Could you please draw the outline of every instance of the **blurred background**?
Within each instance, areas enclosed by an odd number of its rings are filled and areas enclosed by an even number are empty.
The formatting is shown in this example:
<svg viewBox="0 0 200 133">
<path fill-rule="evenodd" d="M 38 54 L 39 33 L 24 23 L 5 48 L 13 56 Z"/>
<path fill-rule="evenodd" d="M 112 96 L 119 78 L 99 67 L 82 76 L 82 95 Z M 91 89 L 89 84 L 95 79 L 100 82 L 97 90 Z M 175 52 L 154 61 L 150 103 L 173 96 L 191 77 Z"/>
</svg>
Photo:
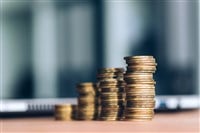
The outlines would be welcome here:
<svg viewBox="0 0 200 133">
<path fill-rule="evenodd" d="M 158 64 L 156 73 L 154 77 L 157 82 L 156 87 L 156 91 L 157 95 L 169 95 L 198 94 L 199 90 L 199 77 L 198 79 L 199 71 L 199 33 L 198 35 L 199 23 L 198 16 L 199 14 L 198 5 L 198 0 L 141 0 L 44 0 L 3 0 L 1 3 L 0 13 L 1 37 L 1 97 L 6 99 L 11 98 L 45 98 L 68 97 L 77 97 L 75 86 L 80 82 L 96 81 L 96 69 L 103 67 L 125 67 L 125 62 L 122 57 L 133 55 L 153 55 L 156 59 Z"/>
</svg>

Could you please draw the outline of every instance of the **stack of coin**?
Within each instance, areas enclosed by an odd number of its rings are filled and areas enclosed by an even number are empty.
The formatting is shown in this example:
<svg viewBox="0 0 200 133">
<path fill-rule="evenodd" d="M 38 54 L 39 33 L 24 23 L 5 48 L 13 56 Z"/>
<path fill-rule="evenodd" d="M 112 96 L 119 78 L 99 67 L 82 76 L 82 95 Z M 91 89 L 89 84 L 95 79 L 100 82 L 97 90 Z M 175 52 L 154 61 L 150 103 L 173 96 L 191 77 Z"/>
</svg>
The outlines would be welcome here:
<svg viewBox="0 0 200 133">
<path fill-rule="evenodd" d="M 73 109 L 73 105 L 67 104 L 59 104 L 54 106 L 56 107 L 54 108 L 55 112 L 55 120 L 57 120 L 68 121 L 73 119 L 73 113 L 74 113 Z"/>
<path fill-rule="evenodd" d="M 97 78 L 99 82 L 100 94 L 100 104 L 101 108 L 99 116 L 99 120 L 118 120 L 122 119 L 123 115 L 124 101 L 125 96 L 124 95 L 124 91 L 125 83 L 123 80 L 124 69 L 122 68 L 102 68 L 104 69 L 100 69 L 98 72 Z"/>
<path fill-rule="evenodd" d="M 97 89 L 96 84 L 89 82 L 84 82 L 86 83 L 81 83 L 77 85 L 77 90 L 79 94 L 78 101 L 78 108 L 77 119 L 82 120 L 94 120 L 96 115 L 96 101 L 97 103 L 96 96 L 96 91 Z"/>
<path fill-rule="evenodd" d="M 126 101 L 125 116 L 125 120 L 139 120 L 141 121 L 146 120 L 150 120 L 153 118 L 154 114 L 154 110 L 155 102 L 154 97 L 155 99 L 155 82 L 153 79 L 153 74 L 156 70 L 156 65 L 155 59 L 151 56 L 132 56 L 130 57 L 123 57 L 126 61 L 127 65 L 127 70 L 125 74 L 124 75 L 124 79 L 126 83 L 125 92 L 126 90 Z"/>
</svg>

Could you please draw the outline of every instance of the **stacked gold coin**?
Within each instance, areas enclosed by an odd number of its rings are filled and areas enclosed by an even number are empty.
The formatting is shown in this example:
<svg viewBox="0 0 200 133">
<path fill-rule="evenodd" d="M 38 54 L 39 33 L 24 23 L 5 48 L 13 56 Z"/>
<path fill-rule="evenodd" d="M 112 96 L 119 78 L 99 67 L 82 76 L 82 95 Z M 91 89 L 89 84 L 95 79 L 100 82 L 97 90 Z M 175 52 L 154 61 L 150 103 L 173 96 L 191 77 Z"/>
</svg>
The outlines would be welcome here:
<svg viewBox="0 0 200 133">
<path fill-rule="evenodd" d="M 73 109 L 72 105 L 68 104 L 59 104 L 54 106 L 56 107 L 54 108 L 55 112 L 55 120 L 59 120 L 68 121 L 73 119 Z"/>
<path fill-rule="evenodd" d="M 156 65 L 155 59 L 151 56 L 133 56 L 129 57 L 123 57 L 126 61 L 127 65 L 127 70 L 125 74 L 124 75 L 124 79 L 126 83 L 125 92 L 126 90 L 126 101 L 125 116 L 125 120 L 150 120 L 152 119 L 154 115 L 154 111 L 155 101 L 154 99 L 155 95 L 155 82 L 153 78 L 153 74 L 156 70 Z"/>
<path fill-rule="evenodd" d="M 99 118 L 99 120 L 118 120 L 123 118 L 124 100 L 125 96 L 124 95 L 124 91 L 125 83 L 123 80 L 124 69 L 122 68 L 102 68 L 104 69 L 100 69 L 98 72 L 97 78 L 99 82 L 100 94 L 100 104 L 101 108 Z"/>
<path fill-rule="evenodd" d="M 77 85 L 77 90 L 79 94 L 78 101 L 78 110 L 77 119 L 82 120 L 94 120 L 96 115 L 96 101 L 97 103 L 96 96 L 96 91 L 97 89 L 96 84 L 89 82 L 84 82 L 86 83 L 81 83 Z"/>
</svg>

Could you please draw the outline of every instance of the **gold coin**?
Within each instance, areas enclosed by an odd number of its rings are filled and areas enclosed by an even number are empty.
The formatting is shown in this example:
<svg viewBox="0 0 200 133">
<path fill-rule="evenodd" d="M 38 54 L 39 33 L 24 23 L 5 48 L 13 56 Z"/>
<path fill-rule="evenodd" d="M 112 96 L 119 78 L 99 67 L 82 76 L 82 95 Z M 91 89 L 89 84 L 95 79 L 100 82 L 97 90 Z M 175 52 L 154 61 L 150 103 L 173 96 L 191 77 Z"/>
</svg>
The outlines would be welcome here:
<svg viewBox="0 0 200 133">
<path fill-rule="evenodd" d="M 150 111 L 155 109 L 153 108 L 141 108 L 143 107 L 139 108 L 134 108 L 126 107 L 125 110 L 128 111 L 139 111 L 137 112 L 146 111 Z"/>
<path fill-rule="evenodd" d="M 104 116 L 110 116 L 117 117 L 118 116 L 118 112 L 101 112 L 100 116 L 106 117 Z"/>
<path fill-rule="evenodd" d="M 104 106 L 117 106 L 115 105 L 120 106 L 124 106 L 124 102 L 121 102 L 109 103 L 102 102 L 101 105 Z"/>
<path fill-rule="evenodd" d="M 115 82 L 100 82 L 100 86 L 98 87 L 103 88 L 112 88 L 125 87 L 126 83 L 123 81 L 117 81 Z"/>
<path fill-rule="evenodd" d="M 131 95 L 130 94 L 131 98 L 135 98 L 148 99 L 154 99 L 155 95 Z"/>
<path fill-rule="evenodd" d="M 111 117 L 112 118 L 104 117 L 100 117 L 99 120 L 108 121 L 116 121 L 118 119 L 114 117 L 115 118 Z"/>
<path fill-rule="evenodd" d="M 101 73 L 103 74 L 99 74 L 98 73 L 97 78 L 103 79 L 106 78 L 110 79 L 109 78 L 113 79 L 111 78 L 123 77 L 123 73 Z"/>
<path fill-rule="evenodd" d="M 155 93 L 155 89 L 149 89 L 143 88 L 145 89 L 140 88 L 142 89 L 134 88 L 125 88 L 126 95 L 128 93 L 137 93 L 139 92 L 142 93 L 140 92 L 149 93 L 147 92 L 151 93 Z"/>
<path fill-rule="evenodd" d="M 134 118 L 125 118 L 122 120 L 127 121 L 133 121 L 137 122 L 150 121 L 153 119 L 151 118 L 141 118 L 143 119 L 139 118 L 140 119 L 136 118 L 132 119 Z"/>
<path fill-rule="evenodd" d="M 135 65 L 133 66 L 128 66 L 125 68 L 130 69 L 141 69 L 139 68 L 143 69 L 156 70 L 156 66 L 152 66 L 142 65 Z"/>
<path fill-rule="evenodd" d="M 101 80 L 100 82 L 100 86 L 102 84 L 117 84 L 118 82 L 118 80 L 116 79 L 104 79 L 106 80 Z"/>
<path fill-rule="evenodd" d="M 155 89 L 155 88 L 154 84 L 146 84 L 138 83 L 136 84 L 128 84 L 127 83 L 126 88 L 135 89 L 135 88 L 138 89 Z"/>
<path fill-rule="evenodd" d="M 136 104 L 129 104 L 131 103 L 127 104 L 126 103 L 126 107 L 131 108 L 154 108 L 155 107 L 155 103 L 153 104 L 154 103 L 150 104 L 144 104 L 140 103 L 142 104 L 136 103 L 138 104 L 134 103 Z"/>
<path fill-rule="evenodd" d="M 78 120 L 87 121 L 95 120 L 94 119 L 94 117 L 78 117 Z"/>
<path fill-rule="evenodd" d="M 124 80 L 125 80 L 127 84 L 133 84 L 131 83 L 135 84 L 133 83 L 137 84 L 135 83 L 139 84 L 137 83 L 146 84 L 144 83 L 149 84 L 156 84 L 156 82 L 151 78 L 139 78 L 141 79 L 137 78 L 139 79 L 133 78 L 124 78 Z"/>
<path fill-rule="evenodd" d="M 153 76 L 151 73 L 127 73 L 123 76 L 126 78 L 131 78 L 135 79 L 140 78 L 151 78 L 152 80 Z"/>
<path fill-rule="evenodd" d="M 157 83 L 153 80 L 155 79 L 149 78 L 136 78 L 138 79 L 134 78 L 124 78 L 124 80 L 125 80 L 127 84 L 153 84 L 153 85 Z"/>
<path fill-rule="evenodd" d="M 96 94 L 95 90 L 93 89 L 88 88 L 86 89 L 79 89 L 76 91 L 80 94 L 78 95 L 84 95 L 82 96 L 86 95 L 90 95 L 95 96 Z"/>
<path fill-rule="evenodd" d="M 152 118 L 154 114 L 133 114 L 129 115 L 125 114 L 126 119 L 127 117 L 130 118 Z"/>
<path fill-rule="evenodd" d="M 149 66 L 157 66 L 157 62 L 156 64 L 155 61 L 141 61 L 143 62 L 136 60 L 132 61 L 127 62 L 128 66 L 142 65 Z"/>
<path fill-rule="evenodd" d="M 71 120 L 72 118 L 72 106 L 69 104 L 57 104 L 59 105 L 55 105 L 55 113 L 54 111 L 55 120 Z"/>
<path fill-rule="evenodd" d="M 128 93 L 131 93 L 131 94 L 129 94 L 129 97 L 132 93 L 138 93 L 140 94 L 143 93 L 143 95 L 147 96 L 145 95 L 155 95 L 155 89 L 143 88 L 125 88 L 126 95 L 126 97 Z M 134 95 L 136 94 L 132 95 L 132 96 L 136 96 Z"/>
<path fill-rule="evenodd" d="M 96 87 L 96 84 L 91 82 L 85 82 L 77 84 L 78 89 L 80 86 L 80 88 L 85 87 Z"/>
<path fill-rule="evenodd" d="M 128 100 L 125 102 L 133 104 L 142 103 L 148 104 L 153 103 L 154 105 L 156 101 L 154 100 Z"/>
<path fill-rule="evenodd" d="M 135 101 L 140 100 L 145 100 L 150 101 L 154 100 L 155 95 L 154 97 L 153 95 L 153 98 L 148 98 L 138 97 L 130 96 L 126 96 L 126 101 L 129 100 L 135 100 L 133 101 L 137 100 Z"/>
<path fill-rule="evenodd" d="M 56 104 L 54 107 L 55 111 L 58 111 L 60 110 L 63 111 L 61 110 L 66 111 L 72 111 L 72 107 L 71 104 Z"/>
<path fill-rule="evenodd" d="M 83 97 L 85 98 L 79 97 L 78 99 L 78 103 L 95 103 L 96 101 L 96 99 L 94 98 L 87 98 Z"/>
<path fill-rule="evenodd" d="M 128 66 L 127 68 L 127 72 L 144 72 L 142 73 L 146 72 L 149 72 L 154 73 L 156 71 L 156 67 L 150 66 Z"/>
<path fill-rule="evenodd" d="M 99 73 L 110 73 L 108 72 L 112 73 L 115 72 L 119 72 L 123 73 L 124 72 L 124 68 L 101 68 L 103 69 L 99 69 L 98 72 Z"/>
<path fill-rule="evenodd" d="M 119 105 L 111 105 L 109 106 L 101 106 L 101 110 L 112 111 L 118 111 L 120 107 Z"/>
<path fill-rule="evenodd" d="M 138 56 L 130 56 L 124 57 L 125 60 L 136 59 L 145 59 L 149 60 L 150 59 L 154 59 L 154 57 L 153 56 L 145 55 L 142 55 Z"/>
<path fill-rule="evenodd" d="M 146 114 L 152 113 L 150 114 L 154 113 L 154 109 L 152 108 L 141 108 L 143 109 L 139 108 L 132 108 L 126 107 L 124 111 L 126 113 L 148 113 Z"/>
<path fill-rule="evenodd" d="M 122 86 L 121 88 L 119 87 L 120 88 L 114 87 L 116 88 L 101 88 L 101 91 L 102 93 L 107 92 L 124 92 L 124 88 Z"/>
<path fill-rule="evenodd" d="M 126 95 L 125 99 L 126 98 L 129 98 L 140 95 L 145 95 L 146 96 L 147 95 L 156 97 L 155 96 L 155 91 L 149 92 L 143 92 L 145 91 L 141 92 L 143 91 L 138 92 L 140 91 L 136 92 L 130 91 L 128 92 L 127 90 Z"/>
</svg>

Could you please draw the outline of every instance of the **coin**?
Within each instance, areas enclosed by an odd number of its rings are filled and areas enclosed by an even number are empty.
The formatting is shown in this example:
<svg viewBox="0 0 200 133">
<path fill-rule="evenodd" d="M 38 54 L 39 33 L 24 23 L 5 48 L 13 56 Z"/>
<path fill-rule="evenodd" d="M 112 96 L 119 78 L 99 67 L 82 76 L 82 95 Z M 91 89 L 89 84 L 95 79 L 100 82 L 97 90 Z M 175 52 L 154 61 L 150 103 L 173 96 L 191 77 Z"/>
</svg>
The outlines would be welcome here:
<svg viewBox="0 0 200 133">
<path fill-rule="evenodd" d="M 127 69 L 124 75 L 124 80 L 126 83 L 125 91 L 126 93 L 126 99 L 125 97 L 126 102 L 125 105 L 126 105 L 124 113 L 124 120 L 130 121 L 134 120 L 135 121 L 143 121 L 150 120 L 153 118 L 154 114 L 155 100 L 154 101 L 155 93 L 155 85 L 156 83 L 153 78 L 153 74 L 156 70 L 157 63 L 156 62 L 153 56 L 130 56 L 128 57 L 124 57 L 125 60 L 127 64 Z"/>
<path fill-rule="evenodd" d="M 56 106 L 55 104 L 54 111 L 55 120 L 59 120 L 66 121 L 72 120 L 72 105 L 70 104 L 57 104 Z"/>
<path fill-rule="evenodd" d="M 77 119 L 80 120 L 91 120 L 95 119 L 97 113 L 97 109 L 98 99 L 96 96 L 97 96 L 98 88 L 97 89 L 98 85 L 97 84 L 90 82 L 83 82 L 85 83 L 81 83 L 77 84 L 77 92 L 79 93 L 78 100 Z"/>
<path fill-rule="evenodd" d="M 132 89 L 155 89 L 155 88 L 154 84 L 146 84 L 139 83 L 135 84 L 127 84 L 126 86 L 126 90 L 127 88 Z"/>
<path fill-rule="evenodd" d="M 105 121 L 116 120 L 121 119 L 123 115 L 122 114 L 124 107 L 124 99 L 125 101 L 124 89 L 125 85 L 126 85 L 123 78 L 124 74 L 124 68 L 103 68 L 98 71 L 97 78 L 99 82 L 99 86 L 100 90 L 101 90 L 99 94 L 100 102 L 101 109 L 99 115 L 99 120 L 107 120 Z"/>
<path fill-rule="evenodd" d="M 107 87 L 109 88 L 101 88 L 101 92 L 103 93 L 108 92 L 124 92 L 124 88 L 122 87 L 117 87 L 111 88 Z"/>
<path fill-rule="evenodd" d="M 115 72 L 123 73 L 124 72 L 124 68 L 101 68 L 103 69 L 99 69 L 98 72 L 99 73 L 117 73 Z"/>
</svg>

